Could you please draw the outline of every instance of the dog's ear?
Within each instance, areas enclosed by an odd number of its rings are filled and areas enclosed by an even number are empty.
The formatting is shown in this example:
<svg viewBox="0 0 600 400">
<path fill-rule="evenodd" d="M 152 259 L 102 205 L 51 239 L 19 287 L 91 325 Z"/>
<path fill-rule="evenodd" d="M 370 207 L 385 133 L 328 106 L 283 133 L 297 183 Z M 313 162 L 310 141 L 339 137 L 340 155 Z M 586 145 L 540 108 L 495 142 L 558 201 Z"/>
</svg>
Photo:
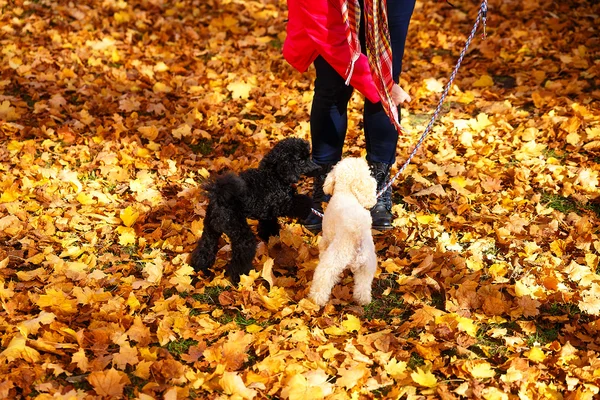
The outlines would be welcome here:
<svg viewBox="0 0 600 400">
<path fill-rule="evenodd" d="M 332 195 L 333 193 L 335 182 L 335 174 L 336 168 L 334 167 L 327 175 L 325 181 L 323 185 L 323 190 L 326 195 Z"/>
<path fill-rule="evenodd" d="M 374 207 L 377 201 L 377 183 L 375 179 L 371 176 L 369 171 L 367 168 L 365 172 L 362 177 L 356 177 L 350 185 L 350 189 L 352 193 L 363 207 L 367 209 Z"/>
<path fill-rule="evenodd" d="M 295 183 L 299 181 L 301 176 L 298 172 L 294 170 L 294 167 L 290 165 L 288 168 L 281 168 L 277 170 L 279 174 L 283 180 L 284 181 L 288 183 Z"/>
</svg>

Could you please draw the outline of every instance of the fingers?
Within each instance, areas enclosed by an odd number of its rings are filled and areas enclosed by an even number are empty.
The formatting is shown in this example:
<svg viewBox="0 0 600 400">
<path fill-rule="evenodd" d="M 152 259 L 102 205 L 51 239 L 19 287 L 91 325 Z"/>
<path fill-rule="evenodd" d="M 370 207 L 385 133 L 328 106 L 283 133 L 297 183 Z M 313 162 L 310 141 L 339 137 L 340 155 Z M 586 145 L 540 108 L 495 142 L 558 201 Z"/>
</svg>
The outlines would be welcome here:
<svg viewBox="0 0 600 400">
<path fill-rule="evenodd" d="M 394 101 L 395 105 L 398 105 L 405 102 L 410 102 L 411 98 L 409 94 L 402 89 L 398 84 L 394 84 L 392 88 L 392 100 Z"/>
</svg>

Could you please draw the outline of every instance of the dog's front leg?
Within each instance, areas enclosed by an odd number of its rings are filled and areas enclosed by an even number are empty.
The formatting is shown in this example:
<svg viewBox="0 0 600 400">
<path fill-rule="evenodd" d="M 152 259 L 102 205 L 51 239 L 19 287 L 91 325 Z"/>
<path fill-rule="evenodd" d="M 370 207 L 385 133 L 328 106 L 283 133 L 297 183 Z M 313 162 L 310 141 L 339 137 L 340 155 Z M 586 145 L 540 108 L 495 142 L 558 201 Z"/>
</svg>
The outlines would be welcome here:
<svg viewBox="0 0 600 400">
<path fill-rule="evenodd" d="M 295 193 L 292 197 L 291 201 L 288 208 L 286 216 L 294 218 L 305 219 L 310 215 L 312 207 L 312 200 L 310 196 Z"/>
<path fill-rule="evenodd" d="M 221 233 L 207 225 L 204 228 L 202 235 L 190 256 L 189 264 L 196 272 L 208 270 L 214 264 L 218 250 L 218 244 Z"/>
<path fill-rule="evenodd" d="M 258 226 L 257 231 L 258 235 L 264 242 L 268 242 L 268 241 L 271 236 L 278 236 L 281 227 L 276 217 L 271 219 L 262 219 L 258 221 Z"/>
<path fill-rule="evenodd" d="M 224 230 L 231 242 L 232 256 L 231 260 L 227 267 L 228 274 L 233 284 L 236 285 L 240 282 L 240 275 L 248 274 L 252 268 L 252 264 L 256 251 L 257 241 L 251 229 L 245 219 L 231 219 Z"/>
</svg>

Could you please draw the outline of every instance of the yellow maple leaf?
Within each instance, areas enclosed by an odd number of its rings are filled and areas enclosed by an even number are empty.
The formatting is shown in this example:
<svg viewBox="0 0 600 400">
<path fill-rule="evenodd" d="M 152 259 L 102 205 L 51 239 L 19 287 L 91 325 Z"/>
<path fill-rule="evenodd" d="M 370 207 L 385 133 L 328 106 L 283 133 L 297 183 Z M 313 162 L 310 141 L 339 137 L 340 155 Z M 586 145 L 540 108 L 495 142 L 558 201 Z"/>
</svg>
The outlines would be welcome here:
<svg viewBox="0 0 600 400">
<path fill-rule="evenodd" d="M 329 383 L 329 376 L 320 368 L 313 371 L 309 371 L 302 374 L 294 374 L 286 383 L 281 393 L 281 394 L 284 399 L 295 400 L 312 400 L 321 399 L 333 393 L 334 384 Z"/>
<path fill-rule="evenodd" d="M 30 363 L 34 363 L 40 360 L 40 355 L 38 351 L 26 345 L 26 338 L 19 333 L 12 338 L 6 349 L 2 351 L 1 356 L 6 357 L 9 362 L 13 361 L 17 359 L 22 359 Z"/>
<path fill-rule="evenodd" d="M 456 319 L 458 323 L 457 327 L 460 330 L 467 333 L 469 336 L 476 337 L 477 335 L 478 327 L 475 321 L 472 320 L 466 317 L 456 316 Z"/>
<path fill-rule="evenodd" d="M 136 222 L 139 217 L 140 213 L 133 208 L 132 206 L 129 206 L 123 210 L 120 211 L 119 216 L 121 220 L 126 227 L 131 227 Z"/>
<path fill-rule="evenodd" d="M 260 332 L 263 328 L 260 326 L 255 324 L 251 324 L 246 327 L 246 332 L 249 333 L 255 333 Z"/>
<path fill-rule="evenodd" d="M 509 396 L 503 391 L 497 388 L 493 387 L 487 387 L 482 390 L 482 398 L 486 400 L 508 400 Z"/>
<path fill-rule="evenodd" d="M 68 298 L 66 294 L 63 291 L 50 288 L 46 290 L 46 294 L 40 295 L 38 299 L 35 303 L 41 308 L 48 307 L 55 311 L 60 311 L 66 313 L 74 313 L 78 312 L 77 303 L 75 299 Z"/>
<path fill-rule="evenodd" d="M 192 131 L 191 126 L 185 123 L 184 123 L 177 128 L 172 130 L 172 134 L 174 138 L 180 139 L 183 137 L 187 137 L 191 135 Z"/>
<path fill-rule="evenodd" d="M 130 339 L 138 343 L 138 347 L 147 345 L 151 339 L 151 333 L 149 329 L 143 322 L 140 316 L 136 315 L 132 324 L 126 333 Z M 155 359 L 156 357 L 149 354 L 147 349 L 145 353 L 140 348 L 140 353 L 143 358 L 147 360 L 151 359 Z"/>
<path fill-rule="evenodd" d="M 417 221 L 421 224 L 429 225 L 432 224 L 436 224 L 438 220 L 437 216 L 433 214 L 429 214 L 423 215 L 422 214 L 416 216 Z"/>
<path fill-rule="evenodd" d="M 581 143 L 581 135 L 575 132 L 570 132 L 566 137 L 566 142 L 571 145 L 576 146 L 580 145 Z"/>
<path fill-rule="evenodd" d="M 275 287 L 270 290 L 267 295 L 263 294 L 267 291 L 264 286 L 260 286 L 258 290 L 260 296 L 266 308 L 272 311 L 279 311 L 284 305 L 288 304 L 290 299 L 287 293 L 283 287 Z"/>
<path fill-rule="evenodd" d="M 77 193 L 81 192 L 81 191 L 83 187 L 79 179 L 78 180 L 77 172 L 68 170 L 69 169 L 64 169 L 59 172 L 59 173 L 58 177 L 64 182 L 69 183 L 74 187 Z"/>
<path fill-rule="evenodd" d="M 250 389 L 246 386 L 244 382 L 237 372 L 231 372 L 225 371 L 220 379 L 219 384 L 225 394 L 233 396 L 232 398 L 243 399 L 253 399 L 257 394 L 257 390 Z"/>
<path fill-rule="evenodd" d="M 89 361 L 87 357 L 83 348 L 80 348 L 79 350 L 72 355 L 71 363 L 77 364 L 77 366 L 82 372 L 86 372 L 88 371 Z"/>
<path fill-rule="evenodd" d="M 250 91 L 255 87 L 250 83 L 235 81 L 237 82 L 232 82 L 227 85 L 227 89 L 231 92 L 232 99 L 248 99 Z"/>
<path fill-rule="evenodd" d="M 154 93 L 168 93 L 172 91 L 172 88 L 161 82 L 156 82 L 153 88 Z"/>
<path fill-rule="evenodd" d="M 0 196 L 0 203 L 7 203 L 12 202 L 18 199 L 20 199 L 19 198 L 21 194 L 17 186 L 12 186 L 12 187 L 5 189 Z"/>
<path fill-rule="evenodd" d="M 340 377 L 336 381 L 336 386 L 341 386 L 347 389 L 347 390 L 352 388 L 359 384 L 362 378 L 369 375 L 369 371 L 366 365 L 361 363 L 355 363 L 357 364 L 349 368 L 339 368 L 336 374 Z"/>
<path fill-rule="evenodd" d="M 432 388 L 437 386 L 437 378 L 429 371 L 425 371 L 419 367 L 417 367 L 417 370 L 410 374 L 414 382 L 422 386 Z"/>
<path fill-rule="evenodd" d="M 393 358 L 384 366 L 386 373 L 395 379 L 401 379 L 406 376 L 407 366 L 407 362 L 403 361 L 397 361 L 396 358 Z"/>
<path fill-rule="evenodd" d="M 169 283 L 175 285 L 177 291 L 181 292 L 193 290 L 193 286 L 191 284 L 192 280 L 192 276 L 195 272 L 193 268 L 187 264 L 183 264 L 182 266 L 175 271 L 174 276 L 169 279 Z"/>
<path fill-rule="evenodd" d="M 582 292 L 581 295 L 582 299 L 579 301 L 578 305 L 581 310 L 591 315 L 595 315 L 596 316 L 600 315 L 600 286 L 597 282 L 593 282 L 590 287 Z"/>
<path fill-rule="evenodd" d="M 119 244 L 123 246 L 134 245 L 136 244 L 136 234 L 134 229 L 130 227 L 120 226 L 116 228 L 119 235 Z"/>
<path fill-rule="evenodd" d="M 20 226 L 20 221 L 18 217 L 13 215 L 8 215 L 0 219 L 0 232 L 5 232 L 5 231 L 10 234 L 9 230 L 18 226 Z"/>
<path fill-rule="evenodd" d="M 9 101 L 8 100 L 4 100 L 0 105 L 0 119 L 4 119 L 7 121 L 14 121 L 19 120 L 20 116 L 16 111 L 15 107 L 11 107 L 11 105 Z"/>
<path fill-rule="evenodd" d="M 342 322 L 342 326 L 346 332 L 350 332 L 354 331 L 359 332 L 361 327 L 360 319 L 355 316 L 351 314 L 347 314 L 346 319 Z"/>
<path fill-rule="evenodd" d="M 525 354 L 529 360 L 539 363 L 544 361 L 546 357 L 546 356 L 542 349 L 538 347 L 533 347 L 527 352 Z"/>
<path fill-rule="evenodd" d="M 222 358 L 220 362 L 226 366 L 226 369 L 230 371 L 239 369 L 248 358 L 247 352 L 254 339 L 254 335 L 241 331 L 235 331 L 228 334 L 227 341 L 221 346 L 220 355 Z"/>
<path fill-rule="evenodd" d="M 152 283 L 158 283 L 162 279 L 164 267 L 162 258 L 158 257 L 151 262 L 147 262 L 145 267 L 143 268 L 143 272 L 146 276 L 146 280 Z"/>
<path fill-rule="evenodd" d="M 127 364 L 134 366 L 139 362 L 138 351 L 136 347 L 132 347 L 126 342 L 120 345 L 119 353 L 113 355 L 113 366 L 121 370 L 125 370 Z"/>
<path fill-rule="evenodd" d="M 468 361 L 464 368 L 475 378 L 480 379 L 491 378 L 495 376 L 496 372 L 492 368 L 490 364 L 484 361 L 476 361 L 470 362 Z"/>
<path fill-rule="evenodd" d="M 324 332 L 329 335 L 338 336 L 346 335 L 347 333 L 347 331 L 337 326 L 333 325 L 324 329 Z"/>
<path fill-rule="evenodd" d="M 476 87 L 490 87 L 494 85 L 494 82 L 492 78 L 488 75 L 482 75 L 481 77 L 474 82 L 473 81 L 473 86 Z"/>
<path fill-rule="evenodd" d="M 262 267 L 261 272 L 261 277 L 266 280 L 269 284 L 269 288 L 274 286 L 275 275 L 274 277 L 273 270 L 274 261 L 271 257 L 267 257 L 267 258 Z"/>
</svg>

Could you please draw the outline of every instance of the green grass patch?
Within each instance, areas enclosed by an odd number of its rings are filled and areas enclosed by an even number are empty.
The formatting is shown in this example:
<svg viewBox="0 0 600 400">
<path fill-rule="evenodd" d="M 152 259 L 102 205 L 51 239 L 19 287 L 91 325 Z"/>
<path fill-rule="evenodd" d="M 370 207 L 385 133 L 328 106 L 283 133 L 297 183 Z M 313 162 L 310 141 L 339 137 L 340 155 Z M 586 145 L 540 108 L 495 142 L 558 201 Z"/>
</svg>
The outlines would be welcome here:
<svg viewBox="0 0 600 400">
<path fill-rule="evenodd" d="M 563 152 L 559 152 L 555 149 L 552 149 L 548 148 L 544 150 L 542 154 L 547 158 L 554 158 L 558 160 L 563 161 L 567 158 L 566 154 Z"/>
<path fill-rule="evenodd" d="M 392 389 L 393 387 L 393 385 L 389 385 L 381 388 L 376 389 L 372 391 L 371 392 L 374 398 L 386 398 Z"/>
<path fill-rule="evenodd" d="M 574 303 L 568 303 L 554 302 L 549 304 L 542 306 L 541 311 L 544 313 L 554 316 L 568 315 L 569 317 L 573 317 L 582 313 L 578 306 Z"/>
<path fill-rule="evenodd" d="M 565 214 L 578 211 L 578 207 L 576 202 L 566 197 L 555 194 L 547 193 L 542 193 L 541 200 L 542 203 L 546 203 L 547 206 L 561 212 Z"/>
<path fill-rule="evenodd" d="M 283 45 L 282 41 L 278 38 L 272 39 L 269 43 L 270 46 L 276 49 L 281 49 Z"/>
<path fill-rule="evenodd" d="M 364 318 L 368 319 L 368 320 L 379 319 L 389 322 L 394 318 L 406 318 L 409 308 L 405 303 L 400 293 L 396 291 L 398 284 L 392 277 L 388 278 L 382 278 L 374 282 L 373 287 L 373 297 L 372 302 L 364 306 Z M 383 295 L 383 292 L 389 288 L 392 290 L 387 295 Z"/>
<path fill-rule="evenodd" d="M 534 346 L 535 342 L 542 346 L 546 344 L 550 343 L 558 339 L 559 329 L 556 325 L 544 326 L 536 324 L 536 332 L 533 334 L 527 337 L 526 342 L 529 347 Z"/>
<path fill-rule="evenodd" d="M 193 153 L 197 154 L 201 154 L 205 156 L 211 154 L 213 151 L 213 144 L 212 140 L 206 139 L 201 139 L 196 143 L 192 144 L 188 144 L 188 146 Z"/>
<path fill-rule="evenodd" d="M 165 347 L 173 356 L 178 356 L 187 353 L 190 347 L 198 344 L 198 341 L 191 339 L 181 339 L 181 340 L 169 342 Z"/>
<path fill-rule="evenodd" d="M 240 144 L 240 142 L 235 140 L 230 142 L 230 146 L 223 149 L 223 153 L 228 156 L 230 156 L 234 154 L 237 150 Z"/>
<path fill-rule="evenodd" d="M 124 393 L 127 398 L 136 398 L 142 390 L 144 386 L 148 383 L 148 381 L 136 376 L 129 372 L 127 375 L 131 383 L 124 387 Z"/>
<path fill-rule="evenodd" d="M 508 350 L 500 338 L 494 338 L 487 335 L 488 330 L 494 326 L 485 325 L 480 327 L 478 331 L 476 336 L 478 341 L 477 343 L 469 347 L 469 349 L 480 356 L 485 357 L 504 357 L 508 355 Z"/>
<path fill-rule="evenodd" d="M 408 362 L 407 363 L 407 367 L 412 370 L 415 370 L 416 368 L 425 364 L 425 361 L 423 357 L 422 357 L 418 354 L 414 352 L 412 352 Z"/>
<path fill-rule="evenodd" d="M 545 204 L 549 207 L 566 214 L 574 212 L 580 215 L 591 212 L 600 218 L 600 204 L 592 203 L 584 204 L 569 197 L 565 197 L 560 195 L 545 192 L 542 193 L 540 202 Z"/>
<path fill-rule="evenodd" d="M 219 301 L 219 297 L 221 293 L 228 290 L 228 287 L 216 286 L 209 287 L 205 287 L 203 293 L 192 294 L 192 298 L 200 302 L 207 304 L 220 305 Z"/>
</svg>

